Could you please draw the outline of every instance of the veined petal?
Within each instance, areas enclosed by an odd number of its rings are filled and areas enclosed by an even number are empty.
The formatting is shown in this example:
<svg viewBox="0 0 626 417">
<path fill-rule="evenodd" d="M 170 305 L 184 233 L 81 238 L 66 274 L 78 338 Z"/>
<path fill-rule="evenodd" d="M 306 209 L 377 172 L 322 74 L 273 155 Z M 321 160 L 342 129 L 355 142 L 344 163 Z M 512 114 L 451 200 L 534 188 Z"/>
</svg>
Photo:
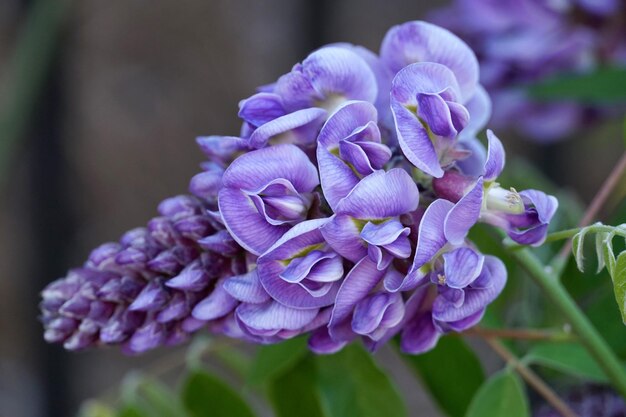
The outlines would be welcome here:
<svg viewBox="0 0 626 417">
<path fill-rule="evenodd" d="M 239 106 L 239 111 L 238 116 L 254 126 L 258 127 L 280 117 L 285 115 L 286 112 L 282 104 L 281 98 L 277 94 L 261 92 L 254 95 L 244 100 L 240 101 Z"/>
<path fill-rule="evenodd" d="M 480 276 L 475 280 L 483 282 L 489 280 L 493 284 L 487 287 L 475 289 L 470 287 L 465 290 L 465 299 L 463 305 L 457 308 L 449 301 L 443 297 L 437 297 L 434 302 L 433 307 L 433 319 L 445 322 L 456 322 L 472 316 L 483 309 L 497 297 L 505 286 L 507 274 L 506 269 L 502 261 L 495 257 L 491 256 L 485 256 L 483 267 Z"/>
<path fill-rule="evenodd" d="M 345 258 L 353 262 L 356 262 L 367 254 L 366 245 L 359 236 L 360 232 L 356 221 L 351 216 L 344 214 L 336 214 L 325 224 L 320 229 L 320 230 L 326 242 L 338 253 Z"/>
<path fill-rule="evenodd" d="M 332 304 L 339 288 L 339 282 L 343 275 L 343 264 L 340 258 L 315 249 L 324 246 L 324 240 L 319 230 L 320 225 L 324 224 L 327 219 L 305 221 L 297 225 L 287 233 L 271 248 L 257 260 L 257 268 L 260 281 L 266 291 L 276 300 L 289 307 L 301 309 L 318 308 Z M 310 251 L 306 256 L 297 255 L 303 251 Z M 285 260 L 290 260 L 286 267 Z M 323 262 L 316 266 L 317 261 Z"/>
<path fill-rule="evenodd" d="M 465 247 L 461 247 L 450 252 L 443 254 L 444 264 L 445 284 L 449 287 L 459 289 L 463 289 L 472 283 L 479 275 L 483 267 L 484 256 L 469 248 Z"/>
<path fill-rule="evenodd" d="M 491 130 L 487 130 L 488 146 L 488 153 L 484 169 L 485 172 L 484 177 L 486 181 L 493 181 L 499 176 L 503 169 L 505 164 L 505 153 L 503 145 L 497 137 Z"/>
<path fill-rule="evenodd" d="M 479 69 L 476 57 L 470 48 L 459 38 L 447 30 L 426 22 L 415 21 L 392 27 L 387 33 L 383 41 L 380 54 L 383 61 L 391 68 L 393 72 L 397 72 L 411 63 L 420 62 L 433 62 L 445 65 L 452 70 L 460 85 L 464 100 L 470 99 L 474 94 L 478 81 Z"/>
<path fill-rule="evenodd" d="M 355 305 L 363 299 L 383 278 L 385 271 L 378 270 L 376 264 L 367 257 L 363 257 L 353 268 L 347 275 L 342 284 L 337 295 L 329 324 L 329 332 L 331 337 L 335 338 L 334 332 L 339 324 L 351 315 Z"/>
<path fill-rule="evenodd" d="M 237 307 L 236 314 L 239 320 L 249 328 L 258 332 L 276 331 L 285 330 L 297 330 L 302 328 L 315 319 L 318 313 L 318 309 L 295 309 L 287 307 L 275 301 L 270 301 L 263 304 L 242 304 Z"/>
<path fill-rule="evenodd" d="M 376 109 L 370 102 L 364 101 L 348 101 L 339 107 L 326 122 L 322 128 L 318 137 L 318 142 L 321 147 L 329 148 L 338 145 L 340 141 L 350 136 L 358 129 L 368 125 L 368 123 L 377 121 L 377 113 Z"/>
<path fill-rule="evenodd" d="M 380 219 L 398 216 L 415 210 L 418 206 L 419 194 L 416 184 L 405 170 L 396 168 L 386 172 L 378 171 L 362 179 L 355 187 L 337 206 L 337 213 L 344 213 L 360 219 Z"/>
<path fill-rule="evenodd" d="M 363 335 L 369 335 L 375 332 L 380 327 L 384 331 L 396 325 L 402 320 L 404 313 L 404 304 L 400 293 L 393 294 L 382 292 L 366 297 L 357 304 L 355 308 L 352 320 L 352 329 L 357 333 Z"/>
<path fill-rule="evenodd" d="M 465 127 L 460 133 L 458 137 L 460 141 L 464 141 L 474 139 L 477 133 L 483 129 L 487 124 L 491 116 L 492 104 L 489 95 L 481 85 L 478 85 L 475 93 L 469 101 L 465 103 L 465 107 L 469 113 L 469 121 Z M 471 174 L 466 172 L 467 175 Z"/>
<path fill-rule="evenodd" d="M 392 99 L 391 108 L 399 144 L 403 153 L 412 164 L 421 170 L 428 174 L 438 178 L 443 175 L 443 171 L 440 165 L 438 157 L 432 142 L 425 128 L 413 113 L 398 102 Z"/>
<path fill-rule="evenodd" d="M 265 147 L 271 139 L 285 133 L 302 127 L 311 124 L 318 128 L 322 125 L 324 119 L 327 114 L 326 110 L 318 108 L 308 108 L 293 112 L 269 121 L 256 129 L 251 135 L 249 139 L 249 143 L 251 147 L 256 149 Z M 299 140 L 293 140 L 290 142 L 297 142 L 309 143 L 315 141 L 315 135 L 311 133 L 310 137 Z"/>
<path fill-rule="evenodd" d="M 389 292 L 404 291 L 412 289 L 421 283 L 427 272 L 422 270 L 424 265 L 430 261 L 435 255 L 447 242 L 444 232 L 444 223 L 446 216 L 453 206 L 452 202 L 442 199 L 437 199 L 426 210 L 419 224 L 416 252 L 413 262 L 408 274 L 400 281 L 397 276 L 390 276 L 385 279 L 385 287 Z"/>
<path fill-rule="evenodd" d="M 334 211 L 339 201 L 349 194 L 350 192 L 358 183 L 360 179 L 350 167 L 338 157 L 332 154 L 326 149 L 318 145 L 317 152 L 317 160 L 319 168 L 321 184 L 324 196 L 330 207 Z"/>
<path fill-rule="evenodd" d="M 255 269 L 245 274 L 231 277 L 230 277 L 225 280 L 223 284 L 224 290 L 230 294 L 234 298 L 242 302 L 251 303 L 263 303 L 269 300 L 270 297 L 261 284 L 258 277 L 258 271 Z"/>
<path fill-rule="evenodd" d="M 304 152 L 294 145 L 284 144 L 256 150 L 242 155 L 233 161 L 224 174 L 223 179 L 224 187 L 248 190 L 257 190 L 264 186 L 271 181 L 280 178 L 286 179 L 300 192 L 311 192 L 319 183 L 316 169 Z"/>
<path fill-rule="evenodd" d="M 446 137 L 455 137 L 457 133 L 457 130 L 454 125 L 448 105 L 440 95 L 435 93 L 417 93 L 418 114 L 426 123 L 426 124 L 435 135 Z"/>
<path fill-rule="evenodd" d="M 444 229 L 445 235 L 449 242 L 455 245 L 461 244 L 467 235 L 470 229 L 475 225 L 479 218 L 483 200 L 483 179 L 479 178 L 475 185 L 456 203 L 446 216 Z"/>
<path fill-rule="evenodd" d="M 405 106 L 418 105 L 418 94 L 441 94 L 448 101 L 461 102 L 460 97 L 459 86 L 453 72 L 447 66 L 432 62 L 422 62 L 409 65 L 405 67 L 397 73 L 392 82 L 391 96 L 391 100 L 398 102 Z"/>
<path fill-rule="evenodd" d="M 403 226 L 398 220 L 392 219 L 379 224 L 371 223 L 373 222 L 367 222 L 363 228 L 360 235 L 367 243 L 371 245 L 382 246 L 391 244 L 397 240 L 401 236 L 408 236 L 410 232 L 410 228 Z"/>
<path fill-rule="evenodd" d="M 372 71 L 364 60 L 355 53 L 344 48 L 332 47 L 326 47 L 318 50 L 309 55 L 302 63 L 302 71 L 309 79 L 314 89 L 324 97 L 339 95 L 349 100 L 360 100 L 374 102 L 378 93 L 376 79 Z"/>
<path fill-rule="evenodd" d="M 234 189 L 225 188 L 220 191 L 218 197 L 219 209 L 227 229 L 240 246 L 254 254 L 259 255 L 267 249 L 274 243 L 289 229 L 290 225 L 281 225 L 275 226 L 268 223 L 264 215 L 258 211 L 252 200 L 241 191 Z"/>
</svg>

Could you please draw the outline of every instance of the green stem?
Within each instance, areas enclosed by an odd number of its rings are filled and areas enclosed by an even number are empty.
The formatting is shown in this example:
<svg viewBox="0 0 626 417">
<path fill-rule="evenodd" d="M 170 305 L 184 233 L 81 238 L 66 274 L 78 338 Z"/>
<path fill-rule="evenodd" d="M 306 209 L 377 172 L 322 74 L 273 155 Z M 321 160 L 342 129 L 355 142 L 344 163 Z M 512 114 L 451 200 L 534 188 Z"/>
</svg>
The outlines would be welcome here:
<svg viewBox="0 0 626 417">
<path fill-rule="evenodd" d="M 561 312 L 570 323 L 574 331 L 580 337 L 580 341 L 598 363 L 619 393 L 626 399 L 626 374 L 620 361 L 589 320 L 582 312 L 565 289 L 546 269 L 540 260 L 528 249 L 510 252 L 520 265 L 525 268 L 531 277 L 549 299 Z"/>
</svg>

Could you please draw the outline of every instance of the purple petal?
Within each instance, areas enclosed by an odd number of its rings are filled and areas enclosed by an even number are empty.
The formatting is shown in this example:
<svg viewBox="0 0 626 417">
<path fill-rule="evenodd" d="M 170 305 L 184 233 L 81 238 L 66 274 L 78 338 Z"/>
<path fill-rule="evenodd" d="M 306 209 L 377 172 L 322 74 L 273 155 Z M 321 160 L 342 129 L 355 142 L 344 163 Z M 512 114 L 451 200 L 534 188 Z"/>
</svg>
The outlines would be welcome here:
<svg viewBox="0 0 626 417">
<path fill-rule="evenodd" d="M 367 254 L 367 250 L 366 245 L 360 237 L 360 232 L 357 224 L 351 216 L 342 214 L 336 214 L 326 223 L 320 229 L 324 239 L 335 251 L 345 258 L 353 262 L 357 262 Z"/>
<path fill-rule="evenodd" d="M 197 260 L 185 267 L 177 276 L 172 278 L 164 284 L 169 287 L 187 291 L 199 291 L 204 289 L 208 286 L 210 279 L 201 262 Z"/>
<path fill-rule="evenodd" d="M 329 334 L 328 329 L 324 327 L 316 330 L 311 335 L 308 342 L 309 349 L 313 352 L 317 354 L 330 354 L 335 353 L 341 350 L 348 342 L 346 341 L 336 341 L 331 338 Z"/>
<path fill-rule="evenodd" d="M 145 311 L 145 312 L 158 310 L 169 301 L 169 294 L 163 286 L 162 280 L 158 279 L 154 279 L 145 286 L 141 292 L 129 307 L 129 311 Z"/>
<path fill-rule="evenodd" d="M 449 212 L 445 219 L 445 227 L 444 231 L 447 239 L 452 244 L 457 245 L 462 243 L 470 229 L 475 225 L 479 218 L 483 200 L 483 181 L 480 177 L 475 185 L 459 200 Z"/>
<path fill-rule="evenodd" d="M 315 96 L 306 104 L 313 105 L 317 100 L 322 108 L 335 98 L 340 97 L 347 100 L 360 100 L 374 102 L 377 96 L 377 88 L 376 79 L 372 71 L 364 60 L 355 53 L 344 48 L 334 47 L 325 47 L 314 52 L 305 59 L 299 69 L 310 84 L 310 89 L 304 89 L 305 94 L 315 92 Z M 286 77 L 281 77 L 276 86 L 276 93 L 282 96 L 287 109 L 303 106 L 303 94 L 302 81 L 293 84 L 293 79 Z"/>
<path fill-rule="evenodd" d="M 277 332 L 281 330 L 297 330 L 304 327 L 316 318 L 319 309 L 292 309 L 274 301 L 270 301 L 263 304 L 241 304 L 236 310 L 236 314 L 239 320 L 250 330 L 259 334 Z"/>
<path fill-rule="evenodd" d="M 308 108 L 293 112 L 270 121 L 257 128 L 252 134 L 249 139 L 250 146 L 257 149 L 265 147 L 274 137 L 281 143 L 309 143 L 315 140 L 315 135 L 311 132 L 316 132 L 318 128 L 322 125 L 323 121 L 327 114 L 326 110 L 318 108 Z M 298 138 L 296 133 L 289 139 L 288 132 L 304 127 L 310 125 L 310 130 L 305 130 L 304 138 Z M 278 137 L 286 133 L 285 137 Z"/>
<path fill-rule="evenodd" d="M 386 330 L 398 324 L 402 319 L 404 315 L 404 304 L 400 293 L 391 294 L 389 293 L 377 293 L 362 300 L 356 305 L 352 320 L 352 328 L 356 333 L 364 335 L 371 335 L 378 329 Z M 376 340 L 375 335 L 372 339 Z"/>
<path fill-rule="evenodd" d="M 461 247 L 450 252 L 443 254 L 444 264 L 444 270 L 446 285 L 451 288 L 462 289 L 466 287 L 474 281 L 479 275 L 482 269 L 484 260 L 484 256 L 469 248 L 465 247 Z"/>
<path fill-rule="evenodd" d="M 483 268 L 480 275 L 476 280 L 482 282 L 491 281 L 491 285 L 485 288 L 477 288 L 479 289 L 467 288 L 465 291 L 465 299 L 463 304 L 460 308 L 455 307 L 453 303 L 443 297 L 437 297 L 433 305 L 433 319 L 445 322 L 455 322 L 466 319 L 482 310 L 498 296 L 504 287 L 507 275 L 505 266 L 498 258 L 491 256 L 485 256 Z"/>
<path fill-rule="evenodd" d="M 491 116 L 492 105 L 489 95 L 481 85 L 478 85 L 476 92 L 469 101 L 465 103 L 465 107 L 469 113 L 469 121 L 465 127 L 460 133 L 458 137 L 460 141 L 473 140 L 477 133 L 482 130 L 489 120 Z"/>
<path fill-rule="evenodd" d="M 377 112 L 375 107 L 370 103 L 366 101 L 348 101 L 339 107 L 326 122 L 322 128 L 318 137 L 318 142 L 320 146 L 327 149 L 338 145 L 340 141 L 348 137 L 354 133 L 356 129 L 368 125 L 368 123 L 377 121 Z"/>
<path fill-rule="evenodd" d="M 433 133 L 439 136 L 448 137 L 455 137 L 457 133 L 457 130 L 454 125 L 448 105 L 440 95 L 436 93 L 417 93 L 418 113 L 424 120 Z"/>
<path fill-rule="evenodd" d="M 503 169 L 505 164 L 505 153 L 503 145 L 491 130 L 487 130 L 488 146 L 488 153 L 484 169 L 485 172 L 484 177 L 486 181 L 493 181 L 499 176 Z"/>
<path fill-rule="evenodd" d="M 352 189 L 358 184 L 359 178 L 351 168 L 339 158 L 321 146 L 317 147 L 317 159 L 319 167 L 320 177 L 323 193 L 326 200 L 333 211 L 334 211 L 339 201 L 349 194 Z"/>
<path fill-rule="evenodd" d="M 344 280 L 338 292 L 329 325 L 329 330 L 331 337 L 341 340 L 338 330 L 338 325 L 351 314 L 354 307 L 360 301 L 381 281 L 384 275 L 385 271 L 378 270 L 376 264 L 366 257 L 358 262 L 348 274 Z"/>
<path fill-rule="evenodd" d="M 360 235 L 368 244 L 380 246 L 388 245 L 394 242 L 401 236 L 407 236 L 410 232 L 410 228 L 404 226 L 397 220 L 392 219 L 379 224 L 368 222 L 363 228 Z"/>
<path fill-rule="evenodd" d="M 240 108 L 238 116 L 254 126 L 258 127 L 280 117 L 285 115 L 286 113 L 280 98 L 277 94 L 267 93 L 258 93 L 238 103 Z"/>
<path fill-rule="evenodd" d="M 416 252 L 412 265 L 407 276 L 400 281 L 397 275 L 391 275 L 385 279 L 385 287 L 389 292 L 404 291 L 415 288 L 423 279 L 428 271 L 424 271 L 422 267 L 431 260 L 436 253 L 447 243 L 444 232 L 444 222 L 447 215 L 453 206 L 451 202 L 441 199 L 437 199 L 426 210 L 419 224 Z"/>
<path fill-rule="evenodd" d="M 311 192 L 319 183 L 317 170 L 303 151 L 294 145 L 284 144 L 253 151 L 242 155 L 235 160 L 224 173 L 223 182 L 225 187 L 246 190 L 257 190 L 276 179 L 283 178 L 287 180 L 300 192 Z"/>
<path fill-rule="evenodd" d="M 463 97 L 467 100 L 473 96 L 478 80 L 479 69 L 477 60 L 473 52 L 462 40 L 447 30 L 429 23 L 418 21 L 414 21 L 392 27 L 387 33 L 383 41 L 380 54 L 383 61 L 390 67 L 393 72 L 397 72 L 408 65 L 417 62 L 433 62 L 445 65 L 451 69 L 459 83 Z"/>
<path fill-rule="evenodd" d="M 301 253 L 321 245 L 324 241 L 319 227 L 327 223 L 328 219 L 318 219 L 302 222 L 291 229 L 258 259 L 257 264 L 259 279 L 266 291 L 276 300 L 287 306 L 295 308 L 317 308 L 332 304 L 339 287 L 339 280 L 343 275 L 343 266 L 340 258 L 327 254 L 320 253 L 320 259 L 328 259 L 333 258 L 329 264 L 321 265 L 322 270 L 315 270 L 315 265 L 311 265 L 310 274 L 304 282 L 290 282 L 281 275 L 287 273 L 287 278 L 298 275 L 297 270 L 299 265 L 306 269 L 306 263 L 303 264 Z M 308 288 L 316 282 L 323 283 L 330 281 L 338 281 L 327 284 L 317 285 Z M 289 265 L 295 260 L 296 264 L 289 271 Z M 327 277 L 321 277 L 319 273 L 328 273 Z M 309 261 L 316 261 L 312 257 Z"/>
<path fill-rule="evenodd" d="M 234 298 L 242 302 L 259 304 L 268 301 L 270 297 L 265 290 L 259 280 L 257 270 L 255 269 L 250 272 L 243 275 L 234 276 L 226 279 L 223 284 L 223 288 Z"/>
<path fill-rule="evenodd" d="M 392 101 L 391 107 L 399 143 L 403 154 L 413 165 L 428 174 L 434 177 L 441 177 L 443 174 L 436 151 L 426 129 L 424 127 L 412 112 L 396 101 Z"/>
<path fill-rule="evenodd" d="M 407 172 L 400 168 L 396 168 L 386 172 L 378 171 L 362 179 L 352 191 L 338 204 L 336 214 L 348 214 L 353 217 L 363 219 L 380 219 L 398 216 L 416 210 L 419 202 L 419 193 L 416 184 Z"/>
<path fill-rule="evenodd" d="M 226 315 L 235 309 L 239 302 L 226 291 L 223 286 L 225 280 L 220 280 L 216 285 L 211 294 L 199 302 L 192 311 L 192 316 L 199 320 L 213 320 Z"/>
</svg>

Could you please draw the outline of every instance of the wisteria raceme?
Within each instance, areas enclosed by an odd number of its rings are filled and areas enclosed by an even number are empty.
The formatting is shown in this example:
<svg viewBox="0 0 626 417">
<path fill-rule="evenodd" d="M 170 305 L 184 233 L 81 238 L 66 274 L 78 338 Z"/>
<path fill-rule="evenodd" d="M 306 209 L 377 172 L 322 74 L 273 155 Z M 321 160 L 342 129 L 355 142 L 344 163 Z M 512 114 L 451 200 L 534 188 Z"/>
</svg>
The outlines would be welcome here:
<svg viewBox="0 0 626 417">
<path fill-rule="evenodd" d="M 496 181 L 506 162 L 503 146 L 493 132 L 487 131 L 488 149 L 475 137 L 489 119 L 490 99 L 478 82 L 478 63 L 472 51 L 459 38 L 442 28 L 423 22 L 411 22 L 392 28 L 384 38 L 379 56 L 355 45 L 335 44 L 320 48 L 286 74 L 239 103 L 239 115 L 243 120 L 240 136 L 208 136 L 197 139 L 208 160 L 189 185 L 192 196 L 171 198 L 160 205 L 160 215 L 144 228 L 127 233 L 118 244 L 107 244 L 95 250 L 82 268 L 75 269 L 43 290 L 42 308 L 46 339 L 74 350 L 95 345 L 122 344 L 126 351 L 134 353 L 183 340 L 198 329 L 258 343 L 274 343 L 308 333 L 311 350 L 328 354 L 359 338 L 372 351 L 397 335 L 404 351 L 417 354 L 433 348 L 442 334 L 462 331 L 476 324 L 506 284 L 507 271 L 499 258 L 482 254 L 466 236 L 478 221 L 503 229 L 516 243 L 541 245 L 558 204 L 555 198 L 536 190 L 505 189 Z"/>
<path fill-rule="evenodd" d="M 493 124 L 495 128 L 513 127 L 529 138 L 544 142 L 563 139 L 587 122 L 610 114 L 611 108 L 566 101 L 540 102 L 531 98 L 524 89 L 529 85 L 563 73 L 585 73 L 602 66 L 626 66 L 626 3 L 622 0 L 575 0 L 553 1 L 529 0 L 453 0 L 451 5 L 436 11 L 429 16 L 432 21 L 449 29 L 467 41 L 480 58 L 481 78 L 494 103 Z"/>
</svg>

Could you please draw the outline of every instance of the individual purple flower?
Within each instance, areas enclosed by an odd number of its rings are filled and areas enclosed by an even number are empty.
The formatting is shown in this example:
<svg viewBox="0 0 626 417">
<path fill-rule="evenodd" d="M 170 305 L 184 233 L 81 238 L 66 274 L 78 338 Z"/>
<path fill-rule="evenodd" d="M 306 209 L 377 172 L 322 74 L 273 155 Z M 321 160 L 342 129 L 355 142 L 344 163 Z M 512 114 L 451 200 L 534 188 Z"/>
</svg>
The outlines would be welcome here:
<svg viewBox="0 0 626 417">
<path fill-rule="evenodd" d="M 254 269 L 243 275 L 231 277 L 225 280 L 224 287 L 228 294 L 240 302 L 231 319 L 232 321 L 229 326 L 229 336 L 241 338 L 260 343 L 275 343 L 323 326 L 327 324 L 330 316 L 330 310 L 312 306 L 308 308 L 294 308 L 286 306 L 272 298 L 264 288 L 259 277 L 258 269 Z"/>
<path fill-rule="evenodd" d="M 329 219 L 316 219 L 300 223 L 286 233 L 258 259 L 257 268 L 259 279 L 264 288 L 273 299 L 291 308 L 306 309 L 324 307 L 333 304 L 342 279 L 344 275 L 343 260 L 324 240 L 320 229 Z"/>
<path fill-rule="evenodd" d="M 375 262 L 367 256 L 358 261 L 346 276 L 337 295 L 330 320 L 326 329 L 319 329 L 312 337 L 309 343 L 313 350 L 319 353 L 330 353 L 357 337 L 361 336 L 368 347 L 373 350 L 388 340 L 400 330 L 399 326 L 404 316 L 404 302 L 400 294 L 392 294 L 385 291 L 379 285 L 386 275 L 398 273 L 392 267 L 387 270 L 380 270 Z"/>
<path fill-rule="evenodd" d="M 317 161 L 320 172 L 320 181 L 325 198 L 331 209 L 335 209 L 340 200 L 346 196 L 362 178 L 382 168 L 391 157 L 391 150 L 385 145 L 381 143 L 381 136 L 377 123 L 377 112 L 375 107 L 370 103 L 362 101 L 350 101 L 341 106 L 330 118 L 322 128 L 318 137 L 317 154 Z"/>
<path fill-rule="evenodd" d="M 395 122 L 398 141 L 403 153 L 411 163 L 426 173 L 435 177 L 443 176 L 442 162 L 446 164 L 445 154 L 450 150 L 458 133 L 469 123 L 469 112 L 461 103 L 460 88 L 452 71 L 444 65 L 428 62 L 412 64 L 400 70 L 393 80 L 391 92 L 391 107 Z"/>
<path fill-rule="evenodd" d="M 430 272 L 430 283 L 417 289 L 406 303 L 406 317 L 401 336 L 401 349 L 408 353 L 418 354 L 433 348 L 441 335 L 451 331 L 460 332 L 475 325 L 483 316 L 486 306 L 498 296 L 504 287 L 507 277 L 505 265 L 496 257 L 482 255 L 469 247 L 460 247 L 445 253 L 434 261 L 433 268 Z"/>
<path fill-rule="evenodd" d="M 254 254 L 258 255 L 264 252 L 295 224 L 306 219 L 316 197 L 313 191 L 319 184 L 317 169 L 310 161 L 304 152 L 294 145 L 286 144 L 261 149 L 244 154 L 235 160 L 225 172 L 222 180 L 223 186 L 218 197 L 219 209 L 225 225 L 232 236 L 242 247 Z"/>
<path fill-rule="evenodd" d="M 354 51 L 345 47 L 329 46 L 313 52 L 300 64 L 295 65 L 292 71 L 282 76 L 272 87 L 270 92 L 260 92 L 241 102 L 239 116 L 244 120 L 249 131 L 248 142 L 252 148 L 261 148 L 270 143 L 294 143 L 302 145 L 312 144 L 322 123 L 342 103 L 349 100 L 362 100 L 375 103 L 378 92 L 376 77 L 368 64 Z"/>
<path fill-rule="evenodd" d="M 475 55 L 465 42 L 452 33 L 438 26 L 423 21 L 413 21 L 392 27 L 386 34 L 381 46 L 381 59 L 395 74 L 412 63 L 427 62 L 440 64 L 448 68 L 453 74 L 458 83 L 458 100 L 462 103 L 468 101 L 474 94 L 478 84 L 479 72 L 478 63 Z"/>
<path fill-rule="evenodd" d="M 446 216 L 444 226 L 444 233 L 447 240 L 458 245 L 463 240 L 472 226 L 479 220 L 504 229 L 512 240 L 519 243 L 537 246 L 543 243 L 547 234 L 549 223 L 558 208 L 557 198 L 536 190 L 526 190 L 519 192 L 512 188 L 507 191 L 495 181 L 505 166 L 504 148 L 498 138 L 489 130 L 487 134 L 489 142 L 488 154 L 483 169 L 483 175 L 475 179 L 453 170 L 449 171 L 440 179 L 433 180 L 433 186 L 437 194 L 455 203 Z"/>
<path fill-rule="evenodd" d="M 367 255 L 382 270 L 386 269 L 394 258 L 407 259 L 412 252 L 408 236 L 410 229 L 402 225 L 398 216 L 417 210 L 419 194 L 416 184 L 404 170 L 397 168 L 387 172 L 377 171 L 361 180 L 348 195 L 337 204 L 334 215 L 321 228 L 322 236 L 336 252 L 347 259 L 356 262 Z"/>
</svg>

